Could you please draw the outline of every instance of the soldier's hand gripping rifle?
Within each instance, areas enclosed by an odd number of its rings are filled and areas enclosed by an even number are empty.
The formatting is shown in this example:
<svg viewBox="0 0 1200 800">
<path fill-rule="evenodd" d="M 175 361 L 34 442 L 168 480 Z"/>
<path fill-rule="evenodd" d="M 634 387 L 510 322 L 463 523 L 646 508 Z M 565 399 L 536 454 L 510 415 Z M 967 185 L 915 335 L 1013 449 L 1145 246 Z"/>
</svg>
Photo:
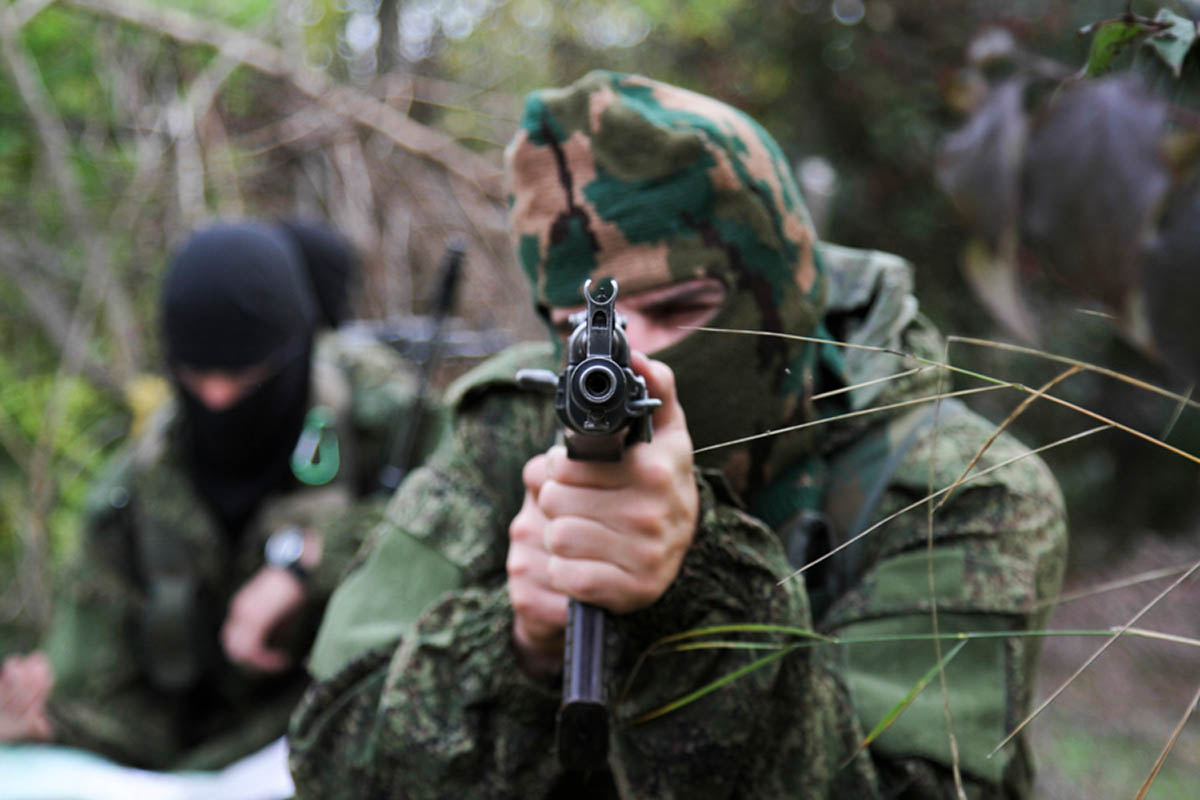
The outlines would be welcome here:
<svg viewBox="0 0 1200 800">
<path fill-rule="evenodd" d="M 587 308 L 571 316 L 569 322 L 575 327 L 567 342 L 566 364 L 560 375 L 547 370 L 520 370 L 516 376 L 520 386 L 554 393 L 557 414 L 563 424 L 568 457 L 579 460 L 620 461 L 626 445 L 651 439 L 651 413 L 662 401 L 648 397 L 644 379 L 632 372 L 623 319 L 615 312 L 617 281 L 608 279 L 592 295 L 590 279 L 582 285 Z M 604 694 L 604 609 L 570 599 L 565 639 L 563 700 L 558 714 L 557 743 L 560 762 L 569 769 L 600 769 L 606 764 L 608 737 L 608 711 Z"/>
</svg>

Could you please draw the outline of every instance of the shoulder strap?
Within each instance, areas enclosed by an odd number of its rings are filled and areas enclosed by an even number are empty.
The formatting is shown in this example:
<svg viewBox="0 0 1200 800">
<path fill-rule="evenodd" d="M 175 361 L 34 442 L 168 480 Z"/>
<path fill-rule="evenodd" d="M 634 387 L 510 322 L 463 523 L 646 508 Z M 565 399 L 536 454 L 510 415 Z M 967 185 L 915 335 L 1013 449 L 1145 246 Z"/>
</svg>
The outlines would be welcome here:
<svg viewBox="0 0 1200 800">
<path fill-rule="evenodd" d="M 801 526 L 803 531 L 781 530 L 792 566 L 799 568 L 840 547 L 835 554 L 813 568 L 808 578 L 813 604 L 814 619 L 818 620 L 830 603 L 856 582 L 861 571 L 865 542 L 853 540 L 874 522 L 884 495 L 901 463 L 920 439 L 942 415 L 963 413 L 966 409 L 959 400 L 946 399 L 938 403 L 931 402 L 871 428 L 849 445 L 830 457 L 822 513 L 817 518 L 810 514 L 799 516 L 790 522 L 793 527 Z M 802 549 L 792 540 L 803 540 Z"/>
</svg>

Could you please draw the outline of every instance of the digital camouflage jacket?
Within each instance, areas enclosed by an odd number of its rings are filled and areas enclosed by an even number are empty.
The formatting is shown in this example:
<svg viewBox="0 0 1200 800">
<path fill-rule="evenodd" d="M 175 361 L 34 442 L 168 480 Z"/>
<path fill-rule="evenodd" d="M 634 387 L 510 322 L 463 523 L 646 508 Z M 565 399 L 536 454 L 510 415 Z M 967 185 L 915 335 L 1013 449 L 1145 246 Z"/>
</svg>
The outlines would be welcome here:
<svg viewBox="0 0 1200 800">
<path fill-rule="evenodd" d="M 895 256 L 817 244 L 830 284 L 825 319 L 838 340 L 871 348 L 826 354 L 815 395 L 823 396 L 817 450 L 798 460 L 749 509 L 716 472 L 697 471 L 703 505 L 695 541 L 674 584 L 654 606 L 612 618 L 607 633 L 607 689 L 614 713 L 608 775 L 563 775 L 552 747 L 559 688 L 524 677 L 510 643 L 512 616 L 504 585 L 508 524 L 522 503 L 521 466 L 554 440 L 556 421 L 548 399 L 520 393 L 511 380 L 518 366 L 556 367 L 550 346 L 522 345 L 490 361 L 451 389 L 455 431 L 396 494 L 354 568 L 332 599 L 310 662 L 316 681 L 298 708 L 290 730 L 291 766 L 301 798 L 511 798 L 954 797 L 952 730 L 964 792 L 971 798 L 1028 797 L 1032 767 L 1023 738 L 987 757 L 1028 709 L 1037 655 L 1036 639 L 1001 636 L 968 640 L 945 669 L 945 693 L 936 679 L 870 747 L 858 753 L 859 743 L 957 643 L 931 639 L 934 609 L 939 631 L 1021 632 L 1042 626 L 1064 569 L 1066 532 L 1061 494 L 1045 465 L 1006 433 L 975 458 L 996 427 L 955 401 L 921 402 L 939 391 L 939 372 L 896 354 L 897 349 L 936 361 L 943 357 L 939 335 L 917 312 L 910 265 Z M 817 631 L 837 641 L 781 652 L 727 647 L 643 655 L 661 638 L 708 625 L 764 623 Z M 952 483 L 970 467 L 972 475 L 931 514 L 922 498 Z M 739 677 L 668 713 L 639 719 L 741 670 Z M 733 634 L 724 640 L 813 644 L 804 637 Z M 793 571 L 870 531 L 798 576 Z"/>
<path fill-rule="evenodd" d="M 222 532 L 194 491 L 181 462 L 173 403 L 159 410 L 145 433 L 127 446 L 91 493 L 80 549 L 68 580 L 61 586 L 54 620 L 44 646 L 56 671 L 56 684 L 48 706 L 57 742 L 93 750 L 122 763 L 153 769 L 209 769 L 222 766 L 279 738 L 306 682 L 302 661 L 330 592 L 361 543 L 361 533 L 379 518 L 385 500 L 370 498 L 384 449 L 412 406 L 418 384 L 413 369 L 385 344 L 339 333 L 319 335 L 313 359 L 313 402 L 332 408 L 341 462 L 335 479 L 321 486 L 303 486 L 267 498 L 239 540 L 233 541 Z M 264 542 L 271 532 L 286 524 L 311 526 L 323 532 L 323 560 L 309 577 L 307 610 L 295 630 L 285 632 L 298 666 L 279 675 L 253 676 L 225 661 L 217 637 L 231 596 L 263 563 Z"/>
</svg>

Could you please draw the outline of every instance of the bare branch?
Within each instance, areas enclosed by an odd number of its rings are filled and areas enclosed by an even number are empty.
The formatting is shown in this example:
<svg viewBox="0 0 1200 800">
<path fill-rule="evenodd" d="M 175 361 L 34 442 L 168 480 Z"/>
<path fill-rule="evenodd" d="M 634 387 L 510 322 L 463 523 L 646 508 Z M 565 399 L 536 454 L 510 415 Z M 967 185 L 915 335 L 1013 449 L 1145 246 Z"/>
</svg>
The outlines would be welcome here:
<svg viewBox="0 0 1200 800">
<path fill-rule="evenodd" d="M 419 123 L 383 103 L 351 88 L 333 83 L 320 72 L 291 63 L 281 50 L 237 29 L 200 19 L 181 12 L 152 6 L 133 0 L 65 0 L 70 5 L 115 17 L 157 31 L 180 41 L 211 46 L 224 57 L 246 64 L 264 73 L 288 80 L 300 91 L 339 114 L 380 132 L 405 150 L 436 163 L 468 182 L 483 194 L 497 201 L 503 201 L 501 171 L 497 165 L 457 144 L 451 137 Z"/>
<path fill-rule="evenodd" d="M 18 93 L 38 131 L 44 151 L 46 164 L 73 232 L 83 242 L 87 258 L 79 300 L 68 326 L 57 378 L 44 414 L 28 472 L 29 505 L 25 510 L 26 521 L 22 525 L 24 563 L 22 574 L 36 590 L 30 597 L 31 614 L 41 622 L 49 603 L 46 593 L 47 516 L 53 503 L 56 486 L 53 471 L 54 445 L 65 410 L 67 378 L 76 373 L 83 361 L 89 338 L 108 284 L 113 277 L 104 242 L 96 235 L 81 198 L 82 194 L 69 165 L 70 142 L 62 122 L 55 112 L 39 73 L 19 41 L 17 21 L 10 5 L 0 8 L 0 55 L 13 78 Z M 121 330 L 114 337 L 118 358 L 115 366 L 119 381 L 123 382 L 133 371 L 131 347 Z"/>
<path fill-rule="evenodd" d="M 67 304 L 42 276 L 45 266 L 54 256 L 50 253 L 35 254 L 0 233 L 0 267 L 20 290 L 46 335 L 65 352 L 70 334 L 71 319 Z M 85 351 L 81 354 L 80 370 L 90 381 L 115 394 L 120 392 L 119 382 L 108 367 L 91 352 Z"/>
<path fill-rule="evenodd" d="M 211 175 L 210 176 L 218 203 L 218 214 L 225 217 L 237 218 L 246 215 L 246 205 L 241 190 L 238 171 L 233 154 L 233 146 L 228 137 L 224 121 L 219 114 L 208 113 L 199 126 L 201 143 Z"/>
<path fill-rule="evenodd" d="M 345 231 L 361 252 L 372 252 L 378 249 L 380 237 L 376 220 L 376 208 L 370 170 L 356 130 L 347 130 L 333 142 L 329 152 L 338 184 L 335 191 L 330 193 L 330 215 L 341 230 Z"/>
<path fill-rule="evenodd" d="M 17 29 L 22 27 L 35 17 L 43 10 L 53 4 L 55 0 L 18 0 L 11 5 L 12 17 Z"/>
<path fill-rule="evenodd" d="M 80 302 L 74 317 L 64 351 L 64 364 L 68 373 L 75 371 L 82 359 L 82 352 L 87 344 L 88 335 L 112 277 L 112 268 L 104 242 L 98 234 L 82 201 L 83 194 L 69 165 L 70 143 L 65 127 L 56 113 L 36 67 L 27 56 L 17 36 L 17 22 L 11 6 L 0 9 L 0 52 L 21 98 L 37 129 L 45 155 L 45 162 L 72 230 L 84 246 L 87 259 Z M 114 371 L 122 383 L 133 374 L 136 346 L 132 339 L 132 330 L 118 328 L 113 329 L 115 353 Z M 118 303 L 115 307 L 116 322 L 123 323 L 122 315 L 127 304 Z"/>
<path fill-rule="evenodd" d="M 189 229 L 196 227 L 207 215 L 207 206 L 205 200 L 205 170 L 196 132 L 196 125 L 191 105 L 187 103 L 177 103 L 170 108 L 168 114 L 168 125 L 174 144 L 176 187 L 176 195 L 185 226 Z"/>
</svg>

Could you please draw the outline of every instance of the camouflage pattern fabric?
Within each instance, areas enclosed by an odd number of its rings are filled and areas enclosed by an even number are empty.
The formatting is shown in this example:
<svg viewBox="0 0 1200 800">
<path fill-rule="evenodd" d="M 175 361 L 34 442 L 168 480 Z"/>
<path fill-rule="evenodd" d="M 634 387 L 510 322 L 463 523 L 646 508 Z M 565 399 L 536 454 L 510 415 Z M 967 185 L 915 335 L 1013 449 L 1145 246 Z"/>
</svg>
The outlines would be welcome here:
<svg viewBox="0 0 1200 800">
<path fill-rule="evenodd" d="M 938 373 L 928 371 L 838 392 L 920 366 L 894 353 L 841 351 L 835 340 L 941 358 L 941 339 L 916 308 L 910 265 L 894 256 L 816 243 L 783 157 L 769 135 L 742 114 L 716 101 L 639 77 L 600 71 L 566 88 L 531 94 L 519 132 L 506 153 L 517 251 L 540 310 L 578 304 L 581 279 L 614 276 L 629 293 L 702 277 L 718 279 L 729 293 L 711 326 L 824 338 L 822 345 L 786 338 L 697 332 L 653 355 L 672 366 L 695 445 L 702 447 L 805 422 L 802 430 L 703 452 L 696 461 L 704 506 L 694 545 L 676 582 L 656 604 L 610 625 L 608 690 L 618 702 L 608 775 L 586 784 L 558 769 L 551 746 L 558 687 L 532 684 L 516 666 L 504 580 L 508 523 L 521 507 L 523 462 L 552 443 L 555 422 L 547 400 L 517 393 L 511 378 L 518 366 L 555 366 L 550 345 L 506 353 L 454 388 L 455 431 L 428 465 L 403 485 L 330 608 L 348 598 L 335 622 L 358 636 L 329 635 L 328 658 L 292 722 L 292 765 L 301 797 L 956 797 L 941 691 L 934 686 L 869 750 L 855 753 L 864 736 L 938 660 L 930 639 L 894 641 L 894 634 L 926 636 L 936 607 L 940 630 L 1021 631 L 1040 626 L 1062 579 L 1066 535 L 1061 496 L 1046 467 L 1006 434 L 996 439 L 976 470 L 999 466 L 957 490 L 929 522 L 924 506 L 915 507 L 802 577 L 787 579 L 793 569 L 958 477 L 994 429 L 977 415 L 950 405 L 935 420 L 927 406 L 835 420 L 850 411 L 928 397 L 938 390 Z M 1037 655 L 1030 639 L 972 641 L 947 669 L 947 691 L 965 793 L 980 798 L 1029 796 L 1031 765 L 1023 739 L 990 762 L 985 756 L 1028 707 Z M 750 664 L 762 651 L 701 650 L 647 659 L 626 688 L 638 656 L 657 638 L 721 622 L 762 622 L 816 628 L 852 642 L 799 650 L 645 725 L 629 725 L 634 716 Z M 785 559 L 793 522 L 811 511 L 831 523 L 805 538 L 798 564 Z M 408 592 L 405 569 L 450 564 L 438 585 Z M 400 608 L 373 626 L 370 609 Z"/>
<path fill-rule="evenodd" d="M 553 443 L 557 423 L 551 399 L 519 392 L 509 371 L 505 382 L 472 375 L 460 392 L 453 435 L 399 490 L 371 548 L 373 556 L 395 538 L 413 539 L 459 566 L 464 588 L 430 598 L 424 611 L 391 641 L 349 657 L 330 679 L 318 682 L 299 707 L 290 732 L 293 771 L 299 797 L 575 797 L 574 777 L 561 775 L 552 744 L 560 688 L 524 677 L 510 643 L 512 615 L 504 585 L 508 524 L 523 499 L 520 466 Z M 834 767 L 829 755 L 842 750 L 823 741 L 833 709 L 821 700 L 806 650 L 758 671 L 686 709 L 640 725 L 618 725 L 612 736 L 612 797 L 730 797 L 755 786 L 766 796 L 820 797 Z M 702 477 L 701 529 L 676 581 L 658 602 L 642 611 L 614 618 L 608 633 L 609 696 L 621 699 L 614 712 L 624 723 L 752 662 L 760 653 L 721 649 L 659 656 L 643 663 L 628 688 L 638 657 L 658 638 L 693 627 L 748 621 L 808 625 L 808 613 L 801 583 L 779 584 L 789 569 L 774 534 L 737 509 L 718 474 Z M 553 355 L 549 345 L 502 355 L 507 367 L 544 366 Z M 403 592 L 404 574 L 379 572 L 372 589 L 386 598 Z M 812 734 L 788 720 L 793 707 L 808 707 Z"/>
<path fill-rule="evenodd" d="M 145 435 L 131 443 L 92 492 L 80 552 L 68 581 L 60 589 L 54 622 L 44 644 L 58 677 L 48 708 L 58 742 L 95 751 L 125 764 L 157 769 L 216 769 L 279 738 L 307 680 L 302 667 L 274 676 L 255 677 L 231 666 L 221 655 L 217 635 L 230 597 L 263 563 L 263 545 L 269 533 L 285 523 L 315 526 L 324 533 L 324 559 L 310 577 L 309 606 L 291 640 L 298 661 L 311 638 L 325 601 L 361 543 L 361 532 L 381 516 L 384 501 L 363 500 L 361 489 L 375 479 L 381 447 L 416 394 L 416 373 L 385 345 L 350 340 L 332 332 L 318 338 L 313 367 L 314 399 L 337 410 L 335 425 L 342 453 L 341 470 L 333 483 L 269 497 L 240 540 L 232 543 L 218 528 L 194 492 L 181 464 L 171 407 L 164 407 Z M 145 636 L 150 591 L 174 592 L 177 616 L 163 622 L 173 629 L 155 638 Z M 175 691 L 163 688 L 162 679 L 180 675 L 189 687 Z"/>
</svg>

